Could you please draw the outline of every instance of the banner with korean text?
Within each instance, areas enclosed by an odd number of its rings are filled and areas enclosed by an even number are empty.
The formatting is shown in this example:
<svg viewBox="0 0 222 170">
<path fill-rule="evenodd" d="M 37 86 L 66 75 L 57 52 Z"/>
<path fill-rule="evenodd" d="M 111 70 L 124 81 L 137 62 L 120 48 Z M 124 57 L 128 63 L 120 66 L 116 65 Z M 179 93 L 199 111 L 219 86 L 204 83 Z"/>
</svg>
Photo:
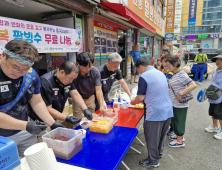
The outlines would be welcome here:
<svg viewBox="0 0 222 170">
<path fill-rule="evenodd" d="M 175 12 L 175 0 L 167 0 L 167 4 L 166 19 L 166 28 L 165 33 L 174 33 L 174 28 Z"/>
<path fill-rule="evenodd" d="M 188 26 L 195 26 L 196 24 L 196 18 L 197 4 L 197 0 L 190 0 L 189 9 L 189 15 L 188 22 Z"/>
<path fill-rule="evenodd" d="M 26 40 L 37 48 L 39 53 L 49 53 L 70 52 L 77 52 L 80 50 L 81 46 L 77 30 L 68 28 L 38 23 L 31 22 L 20 20 L 3 17 L 0 16 L 0 53 L 4 50 L 5 44 L 14 39 L 17 40 Z"/>
</svg>

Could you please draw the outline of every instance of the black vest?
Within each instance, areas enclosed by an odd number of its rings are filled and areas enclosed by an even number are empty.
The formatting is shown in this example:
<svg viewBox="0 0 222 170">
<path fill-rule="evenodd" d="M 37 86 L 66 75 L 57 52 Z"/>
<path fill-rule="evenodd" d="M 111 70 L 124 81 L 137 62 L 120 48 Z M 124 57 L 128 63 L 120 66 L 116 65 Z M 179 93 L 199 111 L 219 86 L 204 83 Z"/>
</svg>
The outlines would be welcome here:
<svg viewBox="0 0 222 170">
<path fill-rule="evenodd" d="M 31 86 L 28 88 L 26 92 L 20 99 L 16 104 L 7 114 L 12 117 L 17 119 L 27 121 L 28 119 L 28 103 L 30 99 L 31 99 L 35 89 L 34 90 L 35 79 L 36 79 L 34 75 L 34 77 Z M 19 91 L 7 76 L 5 75 L 0 66 L 0 86 L 4 85 L 8 85 L 8 89 L 10 90 L 4 92 L 0 92 L 0 104 L 1 106 L 6 104 L 9 103 L 15 99 Z M 16 132 L 20 132 L 17 130 L 11 130 L 1 129 L 0 127 L 0 136 L 9 136 L 15 134 Z M 34 72 L 34 69 L 33 70 Z"/>
<path fill-rule="evenodd" d="M 55 75 L 55 74 L 57 70 L 53 70 L 53 71 L 47 73 L 42 76 L 41 75 L 41 79 L 47 79 L 50 84 L 53 91 L 52 104 L 52 108 L 53 108 L 58 111 L 62 113 L 64 109 L 65 104 L 69 95 L 69 89 L 71 85 L 70 84 L 65 86 L 59 81 Z M 32 120 L 36 120 L 42 121 L 36 114 L 34 111 L 31 111 L 29 115 Z"/>
</svg>

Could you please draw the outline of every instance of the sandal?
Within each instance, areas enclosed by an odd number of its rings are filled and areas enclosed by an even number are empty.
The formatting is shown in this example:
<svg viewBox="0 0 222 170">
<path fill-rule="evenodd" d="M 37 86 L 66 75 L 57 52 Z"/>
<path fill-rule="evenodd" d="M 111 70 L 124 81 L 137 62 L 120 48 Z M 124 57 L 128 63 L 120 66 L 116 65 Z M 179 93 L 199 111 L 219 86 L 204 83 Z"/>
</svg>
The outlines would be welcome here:
<svg viewBox="0 0 222 170">
<path fill-rule="evenodd" d="M 135 84 L 131 82 L 130 84 L 132 85 Z"/>
<path fill-rule="evenodd" d="M 133 83 L 137 83 L 139 82 L 135 82 Z"/>
</svg>

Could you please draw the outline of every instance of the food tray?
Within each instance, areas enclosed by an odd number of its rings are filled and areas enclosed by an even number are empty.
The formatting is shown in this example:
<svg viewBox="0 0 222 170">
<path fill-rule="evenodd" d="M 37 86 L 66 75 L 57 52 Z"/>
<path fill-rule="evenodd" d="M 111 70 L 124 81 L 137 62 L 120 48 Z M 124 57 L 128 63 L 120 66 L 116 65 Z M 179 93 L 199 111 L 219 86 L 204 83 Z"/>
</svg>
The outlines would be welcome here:
<svg viewBox="0 0 222 170">
<path fill-rule="evenodd" d="M 113 127 L 113 119 L 112 119 L 105 117 L 96 117 L 98 118 L 94 118 L 93 121 L 98 121 L 96 122 L 90 122 L 89 126 L 90 130 L 90 132 L 94 132 L 108 134 L 111 130 Z M 99 124 L 101 123 L 105 123 L 101 121 L 105 121 L 109 122 L 105 125 Z"/>
</svg>

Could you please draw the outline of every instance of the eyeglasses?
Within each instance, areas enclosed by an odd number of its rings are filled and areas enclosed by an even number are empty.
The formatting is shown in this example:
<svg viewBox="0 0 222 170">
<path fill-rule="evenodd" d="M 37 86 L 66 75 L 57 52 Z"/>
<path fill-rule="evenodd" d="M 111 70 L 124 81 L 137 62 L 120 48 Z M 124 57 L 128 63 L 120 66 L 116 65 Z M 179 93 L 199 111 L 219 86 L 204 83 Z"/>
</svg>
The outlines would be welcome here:
<svg viewBox="0 0 222 170">
<path fill-rule="evenodd" d="M 14 66 L 8 61 L 8 62 L 10 66 L 11 72 L 14 73 L 18 73 L 22 72 L 22 74 L 26 74 L 28 72 L 29 68 L 21 70 L 22 69 L 17 68 Z"/>
<path fill-rule="evenodd" d="M 217 58 L 216 60 L 222 61 L 222 58 Z"/>
<path fill-rule="evenodd" d="M 166 65 L 165 67 L 169 68 L 170 66 L 170 64 Z"/>
</svg>

